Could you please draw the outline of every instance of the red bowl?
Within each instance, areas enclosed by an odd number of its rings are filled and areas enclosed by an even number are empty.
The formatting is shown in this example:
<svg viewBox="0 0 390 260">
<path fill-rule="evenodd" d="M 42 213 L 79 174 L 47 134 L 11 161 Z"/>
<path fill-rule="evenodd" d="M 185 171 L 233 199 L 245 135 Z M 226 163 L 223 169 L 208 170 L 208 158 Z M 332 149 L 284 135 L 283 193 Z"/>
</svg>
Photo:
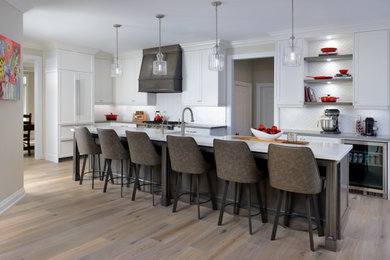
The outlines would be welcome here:
<svg viewBox="0 0 390 260">
<path fill-rule="evenodd" d="M 321 48 L 321 52 L 326 53 L 332 52 L 336 52 L 337 50 L 337 48 L 331 47 L 327 47 L 325 48 Z"/>
<path fill-rule="evenodd" d="M 342 74 L 347 74 L 348 73 L 348 69 L 342 69 L 338 71 Z"/>
<path fill-rule="evenodd" d="M 117 120 L 118 115 L 116 114 L 108 114 L 104 116 L 106 117 L 106 120 Z"/>
</svg>

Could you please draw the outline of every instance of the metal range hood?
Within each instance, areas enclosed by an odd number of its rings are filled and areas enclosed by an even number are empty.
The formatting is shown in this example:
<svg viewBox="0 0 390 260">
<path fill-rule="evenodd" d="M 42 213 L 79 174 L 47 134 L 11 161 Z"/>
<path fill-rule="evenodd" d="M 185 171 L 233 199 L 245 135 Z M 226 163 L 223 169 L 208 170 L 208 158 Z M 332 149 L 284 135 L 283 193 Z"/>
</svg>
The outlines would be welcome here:
<svg viewBox="0 0 390 260">
<path fill-rule="evenodd" d="M 160 93 L 178 93 L 182 92 L 182 50 L 180 45 L 161 46 L 161 50 L 167 63 L 167 75 L 153 75 L 153 62 L 156 58 L 156 54 L 158 53 L 158 48 L 144 49 L 143 52 L 143 58 L 139 78 L 139 92 Z"/>
</svg>

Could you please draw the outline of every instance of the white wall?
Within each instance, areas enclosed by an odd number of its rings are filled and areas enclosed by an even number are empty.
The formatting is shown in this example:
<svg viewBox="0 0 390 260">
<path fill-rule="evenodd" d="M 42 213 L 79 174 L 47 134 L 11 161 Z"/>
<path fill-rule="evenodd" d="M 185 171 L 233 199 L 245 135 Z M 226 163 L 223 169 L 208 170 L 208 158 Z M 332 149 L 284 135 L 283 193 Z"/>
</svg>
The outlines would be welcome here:
<svg viewBox="0 0 390 260">
<path fill-rule="evenodd" d="M 17 101 L 0 101 L 0 133 L 0 190 L 0 203 L 2 202 L 11 195 L 23 188 L 23 153 L 22 148 L 23 141 L 22 137 L 23 133 L 23 116 L 23 106 L 22 99 Z M 22 44 L 23 34 L 23 20 L 22 13 L 3 0 L 0 0 L 0 34 L 1 34 L 21 44 Z"/>
</svg>

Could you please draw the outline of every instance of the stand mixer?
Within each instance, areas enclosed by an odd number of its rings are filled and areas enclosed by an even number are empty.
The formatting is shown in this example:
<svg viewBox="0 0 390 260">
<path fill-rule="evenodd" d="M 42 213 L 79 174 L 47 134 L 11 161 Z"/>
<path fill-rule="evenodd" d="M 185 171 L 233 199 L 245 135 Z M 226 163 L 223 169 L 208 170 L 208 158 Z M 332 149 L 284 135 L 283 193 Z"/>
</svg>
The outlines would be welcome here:
<svg viewBox="0 0 390 260">
<path fill-rule="evenodd" d="M 321 127 L 323 131 L 321 131 L 321 133 L 326 134 L 340 134 L 340 132 L 338 128 L 338 120 L 340 113 L 341 112 L 337 109 L 326 109 L 324 113 L 325 117 L 320 118 L 319 122 L 321 123 Z"/>
</svg>

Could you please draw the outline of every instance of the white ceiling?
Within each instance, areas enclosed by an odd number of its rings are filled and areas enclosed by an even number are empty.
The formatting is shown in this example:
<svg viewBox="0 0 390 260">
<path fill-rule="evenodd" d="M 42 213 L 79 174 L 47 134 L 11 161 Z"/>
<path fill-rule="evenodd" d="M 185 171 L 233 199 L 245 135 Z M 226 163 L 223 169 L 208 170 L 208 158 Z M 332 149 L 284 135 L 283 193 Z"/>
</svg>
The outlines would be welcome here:
<svg viewBox="0 0 390 260">
<path fill-rule="evenodd" d="M 124 52 L 156 46 L 158 38 L 158 21 L 154 15 L 161 13 L 166 15 L 162 22 L 162 45 L 212 40 L 215 33 L 215 10 L 211 5 L 212 0 L 62 0 L 8 0 L 16 3 L 20 6 L 22 2 L 27 10 L 24 14 L 24 34 L 26 43 L 43 44 L 54 41 L 99 49 L 113 53 L 115 48 L 115 32 L 112 26 L 115 22 L 123 25 L 119 32 L 120 46 L 120 52 Z M 271 32 L 290 29 L 291 9 L 291 0 L 222 0 L 222 5 L 219 9 L 220 38 L 229 41 L 254 38 L 266 36 Z M 376 19 L 390 18 L 390 0 L 295 0 L 295 7 L 296 27 L 301 28 L 325 25 L 336 25 L 360 23 Z"/>
</svg>

